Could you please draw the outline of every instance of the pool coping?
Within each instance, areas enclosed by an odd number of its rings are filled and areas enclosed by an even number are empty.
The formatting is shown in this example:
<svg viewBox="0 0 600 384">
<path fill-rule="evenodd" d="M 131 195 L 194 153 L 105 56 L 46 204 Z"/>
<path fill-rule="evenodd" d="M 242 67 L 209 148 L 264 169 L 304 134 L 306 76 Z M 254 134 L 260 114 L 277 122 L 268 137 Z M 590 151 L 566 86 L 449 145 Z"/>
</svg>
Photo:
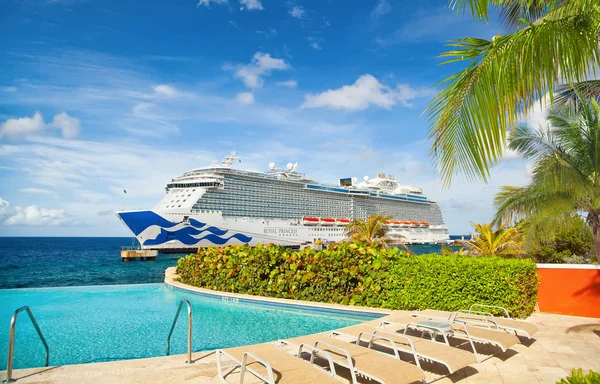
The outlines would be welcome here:
<svg viewBox="0 0 600 384">
<path fill-rule="evenodd" d="M 278 298 L 218 291 L 191 286 L 177 281 L 176 267 L 170 267 L 165 270 L 165 277 L 164 282 L 167 286 L 192 293 L 214 297 L 227 298 L 231 298 L 243 302 L 299 309 L 307 309 L 335 313 L 340 313 L 353 314 L 359 316 L 370 316 L 374 319 L 394 313 L 394 311 L 389 309 L 358 306 L 352 306 L 339 304 L 316 302 L 300 300 Z"/>
</svg>

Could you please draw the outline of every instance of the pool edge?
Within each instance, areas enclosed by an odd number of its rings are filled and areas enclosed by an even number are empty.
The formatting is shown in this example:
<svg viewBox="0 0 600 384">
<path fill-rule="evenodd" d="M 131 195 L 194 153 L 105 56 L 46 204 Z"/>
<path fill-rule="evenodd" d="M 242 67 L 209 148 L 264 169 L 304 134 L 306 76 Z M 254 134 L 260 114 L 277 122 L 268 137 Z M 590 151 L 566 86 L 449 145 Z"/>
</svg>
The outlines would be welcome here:
<svg viewBox="0 0 600 384">
<path fill-rule="evenodd" d="M 300 309 L 307 308 L 313 310 L 330 312 L 331 313 L 341 313 L 352 314 L 358 316 L 368 316 L 374 319 L 379 318 L 383 316 L 392 314 L 394 311 L 389 309 L 342 305 L 290 299 L 275 298 L 245 294 L 241 294 L 219 291 L 196 287 L 181 283 L 175 280 L 176 276 L 176 267 L 170 267 L 165 270 L 165 276 L 164 283 L 168 286 L 176 289 L 207 296 L 236 299 L 242 301 L 253 303 L 259 303 L 265 305 L 279 306 Z"/>
</svg>

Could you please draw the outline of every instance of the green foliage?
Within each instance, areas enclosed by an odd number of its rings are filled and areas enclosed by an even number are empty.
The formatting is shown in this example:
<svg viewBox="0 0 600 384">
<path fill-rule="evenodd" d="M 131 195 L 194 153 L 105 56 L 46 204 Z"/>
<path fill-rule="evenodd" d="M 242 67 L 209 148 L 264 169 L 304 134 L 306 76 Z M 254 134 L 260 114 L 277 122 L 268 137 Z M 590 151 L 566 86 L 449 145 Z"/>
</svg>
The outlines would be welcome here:
<svg viewBox="0 0 600 384">
<path fill-rule="evenodd" d="M 440 56 L 447 60 L 442 64 L 460 63 L 464 69 L 439 83 L 441 89 L 426 110 L 431 121 L 430 137 L 433 141 L 430 152 L 445 183 L 450 183 L 453 174 L 462 174 L 471 179 L 489 180 L 491 167 L 503 156 L 507 131 L 511 131 L 537 105 L 543 106 L 546 93 L 552 98 L 554 92 L 560 85 L 577 83 L 585 79 L 586 73 L 593 72 L 600 59 L 598 36 L 600 29 L 600 2 L 593 0 L 451 0 L 449 4 L 460 12 L 470 9 L 474 18 L 487 19 L 490 5 L 500 7 L 501 17 L 513 29 L 503 36 L 495 36 L 490 40 L 475 38 L 465 38 L 450 42 L 448 51 Z"/>
<path fill-rule="evenodd" d="M 469 308 L 473 303 L 501 306 L 507 308 L 513 317 L 525 317 L 532 313 L 537 299 L 538 278 L 536 265 L 531 259 L 506 259 L 498 257 L 474 257 L 423 255 L 418 257 L 406 258 L 394 266 L 391 272 L 393 279 L 389 300 L 386 304 L 387 308 L 417 310 L 432 308 L 450 311 Z"/>
<path fill-rule="evenodd" d="M 372 244 L 374 243 L 387 244 L 392 240 L 388 235 L 389 227 L 384 224 L 392 218 L 392 216 L 381 214 L 371 216 L 367 219 L 359 218 L 353 220 L 346 228 L 346 235 L 351 238 Z"/>
<path fill-rule="evenodd" d="M 381 245 L 362 242 L 346 242 L 330 245 L 319 251 L 309 248 L 299 251 L 294 251 L 275 245 L 233 246 L 217 248 L 200 248 L 197 254 L 192 254 L 178 261 L 177 272 L 182 283 L 215 290 L 273 297 L 396 309 L 422 309 L 429 308 L 447 310 L 464 309 L 475 303 L 506 306 L 513 316 L 528 316 L 533 310 L 537 295 L 537 274 L 535 264 L 530 260 L 506 260 L 494 257 L 486 258 L 475 258 L 459 256 L 445 257 L 438 255 L 409 256 L 396 248 L 386 249 Z"/>
<path fill-rule="evenodd" d="M 555 228 L 548 224 L 548 220 L 538 223 L 527 221 L 520 223 L 520 227 L 523 227 L 526 232 L 525 238 L 527 250 L 527 254 L 539 262 L 546 263 L 561 263 L 578 260 L 575 256 L 581 258 L 585 253 L 589 252 L 593 244 L 593 235 L 591 230 L 581 217 L 577 216 L 562 218 Z"/>
<path fill-rule="evenodd" d="M 535 130 L 526 126 L 520 126 L 512 133 L 508 147 L 517 152 L 525 158 L 534 162 L 532 180 L 530 184 L 523 187 L 504 187 L 496 196 L 495 202 L 497 209 L 496 222 L 508 220 L 516 221 L 522 219 L 533 220 L 544 226 L 554 223 L 560 223 L 563 218 L 572 216 L 577 212 L 584 212 L 588 223 L 594 235 L 595 251 L 600 255 L 600 106 L 596 100 L 578 97 L 578 103 L 554 104 L 548 109 L 547 118 L 551 128 Z"/>
<path fill-rule="evenodd" d="M 596 384 L 600 383 L 600 374 L 591 370 L 589 371 L 587 375 L 583 375 L 583 371 L 580 367 L 579 369 L 573 369 L 571 375 L 566 378 L 559 381 L 555 384 Z"/>
<path fill-rule="evenodd" d="M 493 228 L 491 224 L 487 223 L 483 224 L 473 223 L 475 230 L 471 240 L 462 242 L 469 250 L 472 255 L 514 257 L 523 254 L 523 243 L 519 232 L 516 227 L 507 227 L 507 222 L 497 225 L 497 228 Z"/>
</svg>

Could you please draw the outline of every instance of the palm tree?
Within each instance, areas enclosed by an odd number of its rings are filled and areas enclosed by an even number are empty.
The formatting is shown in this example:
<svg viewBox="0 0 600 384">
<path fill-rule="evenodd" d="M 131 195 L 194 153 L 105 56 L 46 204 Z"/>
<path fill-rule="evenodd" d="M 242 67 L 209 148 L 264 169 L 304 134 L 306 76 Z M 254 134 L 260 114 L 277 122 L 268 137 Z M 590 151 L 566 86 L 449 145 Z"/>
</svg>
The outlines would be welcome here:
<svg viewBox="0 0 600 384">
<path fill-rule="evenodd" d="M 347 236 L 353 239 L 365 241 L 371 244 L 377 243 L 384 244 L 390 243 L 391 239 L 388 235 L 389 230 L 385 223 L 393 217 L 382 214 L 377 215 L 371 216 L 367 219 L 358 218 L 353 220 L 346 228 L 346 232 Z"/>
<path fill-rule="evenodd" d="M 487 223 L 483 224 L 472 223 L 475 229 L 475 233 L 472 236 L 471 240 L 462 242 L 469 250 L 471 254 L 485 256 L 495 256 L 512 257 L 517 256 L 523 253 L 523 245 L 520 234 L 515 227 L 507 227 L 507 222 L 501 224 L 494 230 L 491 224 Z"/>
<path fill-rule="evenodd" d="M 497 214 L 495 220 L 518 220 L 524 218 L 537 217 L 549 223 L 555 222 L 576 212 L 585 212 L 594 237 L 595 254 L 600 255 L 600 106 L 596 100 L 579 98 L 578 102 L 573 104 L 554 104 L 549 109 L 547 118 L 552 128 L 534 131 L 525 126 L 518 127 L 510 139 L 509 147 L 528 159 L 535 161 L 531 184 L 524 187 L 503 187 L 496 197 Z"/>
<path fill-rule="evenodd" d="M 442 256 L 461 256 L 468 255 L 463 246 L 456 251 L 448 245 L 446 244 L 441 244 L 441 252 L 440 252 Z"/>
<path fill-rule="evenodd" d="M 450 4 L 461 14 L 468 8 L 474 18 L 488 21 L 490 5 L 500 8 L 500 15 L 510 33 L 503 36 L 495 36 L 490 40 L 467 38 L 453 41 L 448 45 L 452 49 L 440 55 L 447 60 L 443 64 L 460 62 L 465 64 L 465 69 L 447 78 L 440 83 L 444 87 L 433 100 L 426 111 L 431 121 L 430 136 L 433 140 L 431 153 L 446 185 L 450 183 L 453 174 L 460 173 L 471 179 L 488 180 L 490 167 L 502 157 L 506 145 L 507 131 L 512 131 L 527 113 L 538 103 L 543 105 L 547 94 L 553 99 L 553 92 L 566 83 L 571 85 L 587 80 L 586 76 L 594 72 L 600 60 L 599 34 L 600 30 L 600 0 L 450 0 Z M 600 82 L 589 82 L 582 85 L 591 94 L 599 94 Z"/>
</svg>

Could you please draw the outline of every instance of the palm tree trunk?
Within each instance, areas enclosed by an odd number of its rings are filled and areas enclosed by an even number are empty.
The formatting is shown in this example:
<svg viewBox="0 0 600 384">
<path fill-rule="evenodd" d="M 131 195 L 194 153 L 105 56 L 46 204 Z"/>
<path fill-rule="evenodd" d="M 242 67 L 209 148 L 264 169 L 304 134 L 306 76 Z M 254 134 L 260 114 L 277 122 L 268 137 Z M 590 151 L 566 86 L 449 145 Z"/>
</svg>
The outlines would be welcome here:
<svg viewBox="0 0 600 384">
<path fill-rule="evenodd" d="M 596 256 L 596 260 L 600 261 L 600 211 L 590 211 L 588 214 L 588 220 L 590 224 L 594 239 L 594 252 Z"/>
</svg>

